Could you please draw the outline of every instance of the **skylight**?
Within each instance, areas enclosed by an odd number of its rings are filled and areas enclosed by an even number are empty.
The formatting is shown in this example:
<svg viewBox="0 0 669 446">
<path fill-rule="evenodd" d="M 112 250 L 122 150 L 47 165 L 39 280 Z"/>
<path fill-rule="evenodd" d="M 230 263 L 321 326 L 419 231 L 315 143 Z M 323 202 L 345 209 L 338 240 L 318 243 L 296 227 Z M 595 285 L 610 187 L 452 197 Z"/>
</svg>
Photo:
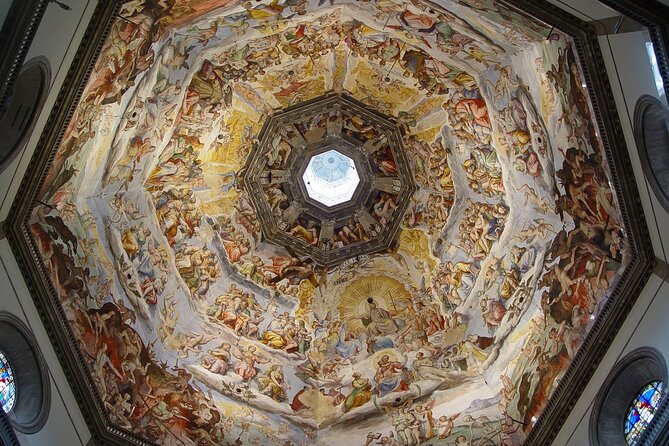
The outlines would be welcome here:
<svg viewBox="0 0 669 446">
<path fill-rule="evenodd" d="M 660 73 L 653 44 L 650 42 L 646 42 L 646 47 L 649 59 L 650 59 L 653 75 L 658 93 L 661 98 L 665 95 L 664 85 L 662 77 Z"/>
<path fill-rule="evenodd" d="M 331 207 L 349 201 L 355 192 L 360 180 L 354 163 L 352 159 L 335 150 L 330 150 L 312 157 L 303 175 L 303 180 L 309 197 L 324 205 Z"/>
</svg>

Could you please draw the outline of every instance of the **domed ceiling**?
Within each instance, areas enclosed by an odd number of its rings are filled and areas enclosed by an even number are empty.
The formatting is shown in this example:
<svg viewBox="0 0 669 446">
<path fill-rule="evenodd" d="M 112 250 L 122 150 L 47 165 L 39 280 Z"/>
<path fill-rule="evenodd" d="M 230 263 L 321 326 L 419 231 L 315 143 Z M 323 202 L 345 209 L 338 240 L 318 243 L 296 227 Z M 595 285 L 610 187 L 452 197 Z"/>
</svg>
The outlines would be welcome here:
<svg viewBox="0 0 669 446">
<path fill-rule="evenodd" d="M 392 1 L 289 0 L 285 1 L 137 0 L 123 4 L 52 162 L 32 214 L 30 229 L 56 293 L 75 346 L 80 350 L 106 419 L 135 438 L 162 445 L 414 445 L 521 444 L 546 406 L 629 259 L 629 245 L 571 38 L 509 7 L 488 0 Z"/>
<path fill-rule="evenodd" d="M 295 253 L 300 253 L 326 269 L 357 256 L 385 251 L 393 244 L 409 201 L 416 188 L 399 129 L 387 117 L 374 113 L 347 97 L 337 95 L 313 100 L 271 117 L 262 132 L 261 140 L 249 157 L 244 175 L 245 187 L 256 211 L 264 238 Z M 282 275 L 270 281 L 281 281 Z"/>
</svg>

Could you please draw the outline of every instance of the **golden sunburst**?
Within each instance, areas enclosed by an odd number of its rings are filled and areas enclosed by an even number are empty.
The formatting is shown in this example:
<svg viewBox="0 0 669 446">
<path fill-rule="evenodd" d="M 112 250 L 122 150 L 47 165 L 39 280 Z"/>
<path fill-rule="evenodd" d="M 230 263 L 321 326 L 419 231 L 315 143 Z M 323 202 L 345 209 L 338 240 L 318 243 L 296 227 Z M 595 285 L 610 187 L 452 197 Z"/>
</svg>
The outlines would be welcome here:
<svg viewBox="0 0 669 446">
<path fill-rule="evenodd" d="M 392 348 L 387 348 L 389 349 L 384 349 L 374 353 L 371 357 L 370 355 L 371 364 L 376 368 L 380 359 L 384 356 L 388 356 L 390 361 L 400 362 L 401 363 L 406 361 L 405 357 L 399 350 Z"/>
<path fill-rule="evenodd" d="M 351 283 L 341 294 L 338 310 L 342 319 L 347 321 L 349 330 L 357 335 L 364 331 L 364 326 L 361 319 L 369 312 L 368 299 L 372 298 L 378 306 L 388 311 L 393 315 L 397 315 L 414 312 L 411 303 L 411 295 L 400 281 L 391 277 L 383 275 L 374 275 L 361 278 Z"/>
</svg>

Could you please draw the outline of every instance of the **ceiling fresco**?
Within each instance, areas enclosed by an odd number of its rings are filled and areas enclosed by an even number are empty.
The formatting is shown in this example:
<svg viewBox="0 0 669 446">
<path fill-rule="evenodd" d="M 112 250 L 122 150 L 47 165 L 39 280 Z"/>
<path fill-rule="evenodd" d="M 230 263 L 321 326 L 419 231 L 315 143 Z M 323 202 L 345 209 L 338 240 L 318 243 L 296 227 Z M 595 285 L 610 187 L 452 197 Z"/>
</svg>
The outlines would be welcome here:
<svg viewBox="0 0 669 446">
<path fill-rule="evenodd" d="M 278 0 L 246 2 L 210 0 L 134 0 L 122 6 L 57 151 L 30 219 L 30 230 L 54 287 L 74 341 L 87 361 L 88 372 L 108 420 L 139 438 L 160 445 L 520 445 L 534 426 L 629 260 L 629 248 L 582 75 L 570 38 L 493 0 L 403 1 Z M 379 127 L 353 114 L 331 121 L 306 120 L 272 140 L 264 152 L 262 126 L 284 110 L 321 97 L 348 97 L 391 120 L 405 156 L 378 144 L 370 162 L 379 189 L 365 215 L 351 213 L 348 221 L 334 223 L 318 215 L 294 216 L 286 190 L 273 190 L 271 180 L 259 188 L 265 204 L 258 206 L 248 186 L 254 153 L 259 171 L 305 162 L 292 138 L 316 140 L 334 126 L 357 149 L 378 140 Z M 395 225 L 392 241 L 375 252 L 349 252 L 335 263 L 321 262 L 268 236 L 262 209 L 284 221 L 287 234 L 325 250 L 322 225 L 327 224 L 339 249 L 374 237 L 370 229 Z M 401 207 L 381 179 L 398 177 L 407 174 L 406 203 Z M 291 175 L 278 183 L 293 187 L 300 175 Z"/>
</svg>

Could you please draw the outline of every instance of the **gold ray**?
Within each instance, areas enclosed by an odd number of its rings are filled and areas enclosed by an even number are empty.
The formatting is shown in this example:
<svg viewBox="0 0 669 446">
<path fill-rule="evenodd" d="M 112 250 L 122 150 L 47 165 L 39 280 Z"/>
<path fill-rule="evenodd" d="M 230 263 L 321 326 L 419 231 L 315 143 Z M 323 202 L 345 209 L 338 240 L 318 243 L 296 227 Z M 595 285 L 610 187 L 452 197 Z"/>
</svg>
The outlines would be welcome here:
<svg viewBox="0 0 669 446">
<path fill-rule="evenodd" d="M 395 349 L 384 349 L 374 353 L 370 358 L 372 364 L 376 367 L 378 362 L 382 356 L 387 355 L 389 356 L 390 361 L 404 362 L 405 358 L 399 350 Z"/>
<path fill-rule="evenodd" d="M 400 281 L 392 277 L 381 275 L 374 275 L 357 279 L 345 288 L 341 294 L 338 311 L 342 320 L 346 320 L 350 331 L 357 335 L 364 331 L 364 326 L 361 319 L 368 313 L 368 298 L 374 299 L 378 306 L 389 311 L 393 316 L 412 312 L 411 295 Z"/>
</svg>

